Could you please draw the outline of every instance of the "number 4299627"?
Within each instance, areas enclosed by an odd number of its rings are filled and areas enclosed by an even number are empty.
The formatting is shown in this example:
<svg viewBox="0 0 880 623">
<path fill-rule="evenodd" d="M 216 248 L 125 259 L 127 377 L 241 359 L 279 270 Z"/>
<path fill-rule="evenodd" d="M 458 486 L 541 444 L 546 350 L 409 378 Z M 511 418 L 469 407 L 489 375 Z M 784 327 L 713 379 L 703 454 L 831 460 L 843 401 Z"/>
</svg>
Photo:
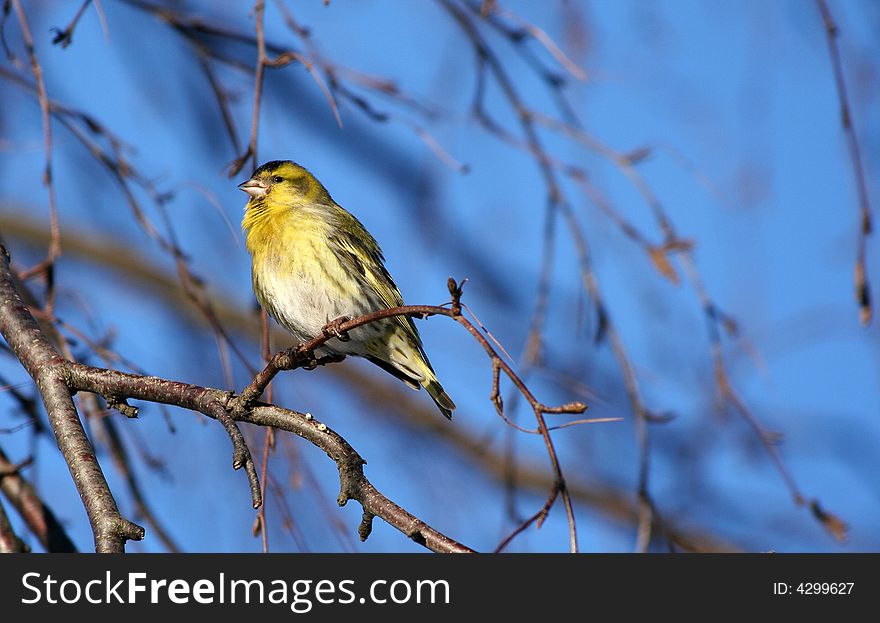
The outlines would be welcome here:
<svg viewBox="0 0 880 623">
<path fill-rule="evenodd" d="M 773 586 L 773 595 L 780 595 L 794 594 L 805 595 L 847 595 L 851 594 L 854 588 L 854 582 L 802 582 L 795 585 L 782 582 L 775 582 Z"/>
</svg>

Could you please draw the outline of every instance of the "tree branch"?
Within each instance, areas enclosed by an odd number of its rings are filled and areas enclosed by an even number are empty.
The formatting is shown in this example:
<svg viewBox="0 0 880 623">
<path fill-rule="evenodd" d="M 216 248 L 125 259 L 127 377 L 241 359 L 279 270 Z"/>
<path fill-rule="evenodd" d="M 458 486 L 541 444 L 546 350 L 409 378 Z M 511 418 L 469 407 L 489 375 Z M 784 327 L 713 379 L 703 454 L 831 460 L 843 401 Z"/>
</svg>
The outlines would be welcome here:
<svg viewBox="0 0 880 623">
<path fill-rule="evenodd" d="M 19 24 L 23 41 L 27 51 L 34 80 L 34 84 L 40 108 L 43 132 L 43 147 L 45 155 L 43 178 L 43 182 L 48 192 L 51 235 L 47 258 L 32 268 L 33 274 L 46 270 L 50 276 L 49 282 L 50 286 L 48 295 L 47 308 L 51 309 L 54 298 L 54 292 L 52 286 L 51 274 L 54 269 L 54 261 L 61 253 L 60 230 L 56 196 L 53 178 L 53 169 L 52 160 L 53 142 L 50 115 L 50 104 L 47 92 L 42 68 L 37 58 L 29 23 L 19 0 L 12 0 L 12 6 L 15 11 Z"/>
<path fill-rule="evenodd" d="M 352 498 L 360 503 L 367 514 L 380 517 L 417 542 L 436 552 L 468 552 L 472 550 L 441 533 L 387 498 L 372 485 L 363 473 L 364 460 L 340 435 L 310 415 L 270 405 L 258 403 L 249 411 L 240 412 L 233 409 L 235 397 L 227 391 L 203 387 L 155 377 L 137 375 L 70 362 L 67 365 L 69 382 L 75 390 L 104 394 L 110 392 L 130 398 L 178 406 L 201 413 L 213 419 L 218 419 L 218 405 L 235 420 L 262 426 L 270 426 L 296 434 L 321 449 L 337 464 L 340 480 L 340 492 L 337 502 L 342 505 Z M 369 533 L 362 525 L 360 532 L 363 541 Z"/>
<path fill-rule="evenodd" d="M 866 252 L 867 238 L 873 230 L 871 208 L 868 194 L 865 170 L 849 104 L 840 50 L 837 41 L 839 30 L 832 14 L 825 0 L 816 0 L 825 28 L 833 74 L 839 102 L 841 123 L 847 142 L 858 195 L 859 222 L 858 230 L 857 254 L 854 272 L 856 299 L 859 306 L 860 322 L 864 327 L 870 323 L 873 313 L 866 264 Z"/>
<path fill-rule="evenodd" d="M 94 450 L 84 430 L 65 379 L 65 360 L 45 338 L 33 317 L 15 289 L 9 265 L 9 257 L 4 246 L 0 244 L 3 256 L 0 260 L 0 333 L 36 383 L 48 415 L 49 421 L 57 442 L 85 506 L 95 538 L 96 550 L 100 552 L 123 552 L 126 539 L 141 540 L 144 530 L 121 516 L 96 457 Z"/>
</svg>

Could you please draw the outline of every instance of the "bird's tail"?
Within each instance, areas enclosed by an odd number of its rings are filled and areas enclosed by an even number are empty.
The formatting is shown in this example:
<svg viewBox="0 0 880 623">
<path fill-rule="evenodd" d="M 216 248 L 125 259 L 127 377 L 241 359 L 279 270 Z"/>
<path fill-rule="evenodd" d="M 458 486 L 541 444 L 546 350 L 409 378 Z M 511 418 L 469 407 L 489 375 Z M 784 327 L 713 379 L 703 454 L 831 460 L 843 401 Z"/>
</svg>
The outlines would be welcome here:
<svg viewBox="0 0 880 623">
<path fill-rule="evenodd" d="M 439 381 L 426 355 L 420 347 L 417 352 L 419 356 L 415 356 L 407 363 L 414 364 L 420 374 L 416 378 L 417 382 L 424 388 L 433 400 L 443 415 L 448 419 L 452 420 L 452 413 L 455 409 L 456 405 L 445 391 Z"/>
<path fill-rule="evenodd" d="M 457 408 L 455 404 L 445 391 L 432 372 L 430 376 L 420 383 L 426 390 L 433 400 L 443 415 L 448 419 L 452 419 L 452 412 Z"/>
<path fill-rule="evenodd" d="M 451 419 L 456 406 L 440 384 L 427 358 L 421 349 L 406 351 L 392 351 L 390 361 L 373 355 L 365 355 L 369 360 L 405 383 L 414 389 L 423 386 L 445 418 Z"/>
</svg>

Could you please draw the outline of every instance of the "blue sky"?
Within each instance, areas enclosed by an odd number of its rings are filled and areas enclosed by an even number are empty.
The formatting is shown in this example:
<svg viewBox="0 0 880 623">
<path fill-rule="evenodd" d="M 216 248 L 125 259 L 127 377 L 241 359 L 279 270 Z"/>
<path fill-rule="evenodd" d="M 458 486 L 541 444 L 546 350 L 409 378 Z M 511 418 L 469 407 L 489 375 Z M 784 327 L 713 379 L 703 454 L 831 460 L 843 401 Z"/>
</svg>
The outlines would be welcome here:
<svg viewBox="0 0 880 623">
<path fill-rule="evenodd" d="M 733 385 L 761 422 L 785 435 L 780 454 L 801 489 L 852 525 L 850 542 L 840 547 L 792 499 L 752 432 L 734 412 L 717 410 L 705 322 L 692 288 L 660 278 L 645 255 L 569 183 L 564 186 L 589 243 L 606 303 L 628 351 L 650 410 L 677 415 L 669 424 L 652 426 L 651 492 L 662 514 L 683 525 L 701 527 L 753 551 L 874 551 L 880 544 L 876 454 L 880 443 L 877 328 L 860 328 L 851 285 L 857 220 L 856 197 L 821 20 L 812 2 L 607 2 L 499 3 L 548 32 L 586 72 L 586 82 L 571 80 L 566 92 L 587 133 L 623 153 L 649 145 L 653 155 L 639 167 L 684 238 L 694 241 L 697 266 L 716 304 L 740 323 L 741 339 L 724 340 Z M 312 77 L 299 64 L 268 72 L 258 147 L 260 161 L 290 157 L 311 169 L 339 203 L 357 215 L 378 239 L 407 303 L 443 303 L 447 276 L 470 277 L 464 299 L 516 359 L 522 355 L 539 273 L 546 190 L 534 160 L 485 132 L 468 116 L 475 82 L 473 50 L 436 2 L 311 2 L 292 6 L 323 55 L 338 65 L 395 80 L 401 90 L 439 109 L 432 121 L 375 97 L 376 109 L 394 111 L 395 120 L 378 125 L 351 105 L 342 105 L 340 129 Z M 70 19 L 70 3 L 47 2 L 30 16 L 51 97 L 96 116 L 131 146 L 131 161 L 163 191 L 176 191 L 168 210 L 194 270 L 231 304 L 252 306 L 248 260 L 238 227 L 245 197 L 223 171 L 234 158 L 209 88 L 185 44 L 163 24 L 117 2 L 105 2 L 107 34 L 90 7 L 67 49 L 51 46 L 49 29 Z M 364 408 L 358 397 L 321 372 L 292 374 L 278 385 L 280 403 L 314 414 L 345 436 L 368 461 L 367 475 L 391 498 L 472 547 L 491 550 L 512 528 L 501 487 L 451 448 Z M 624 420 L 555 432 L 566 474 L 575 481 L 609 483 L 634 492 L 637 467 L 632 418 L 609 345 L 592 342 L 596 319 L 580 284 L 574 246 L 560 221 L 546 337 L 549 366 L 592 388 L 589 415 Z M 167 466 L 166 476 L 138 467 L 153 506 L 188 551 L 257 550 L 244 475 L 230 471 L 228 441 L 220 427 L 187 413 L 171 414 L 178 433 L 171 435 L 158 408 L 146 406 L 138 422 L 125 422 Z M 113 328 L 115 349 L 151 373 L 214 386 L 225 384 L 212 335 L 121 276 L 65 255 L 59 268 L 60 315 L 87 326 L 86 303 L 98 333 Z M 56 124 L 54 157 L 62 227 L 121 242 L 170 273 L 174 265 L 140 230 L 110 177 Z M 354 504 L 335 510 L 336 470 L 319 451 L 295 440 L 292 446 L 309 471 L 279 469 L 303 543 L 311 550 L 416 551 L 416 547 L 380 521 L 367 544 L 344 544 L 326 524 L 343 520 L 352 539 L 361 512 Z M 475 345 L 454 323 L 435 318 L 418 324 L 431 360 L 460 409 L 451 425 L 503 448 L 504 426 L 488 402 L 490 367 Z M 872 201 L 878 200 L 878 8 L 870 2 L 830 2 L 841 29 L 840 43 Z M 39 110 L 22 92 L 3 81 L 0 199 L 3 214 L 46 220 Z M 546 149 L 583 169 L 620 212 L 656 243 L 661 237 L 644 202 L 616 166 L 560 135 L 542 131 Z M 38 466 L 28 471 L 83 548 L 90 542 L 82 506 L 50 440 L 39 441 Z M 585 551 L 631 551 L 635 530 L 580 504 L 576 510 Z M 548 92 L 506 41 L 487 35 L 530 107 L 555 115 Z M 513 551 L 562 551 L 567 547 L 563 514 L 556 508 L 541 531 L 531 530 L 513 544 Z M 225 68 L 218 75 L 236 97 L 232 112 L 245 140 L 250 121 L 252 77 Z M 577 398 L 557 374 L 536 372 L 529 383 L 548 404 Z M 211 22 L 252 32 L 249 2 L 213 6 Z M 409 126 L 423 126 L 469 173 L 448 168 Z M 519 136 L 515 117 L 496 87 L 488 88 L 486 107 Z M 283 45 L 299 45 L 269 2 L 266 37 Z M 522 458 L 547 466 L 540 440 L 516 435 Z M 0 437 L 4 450 L 18 458 L 30 453 L 29 432 Z M 299 547 L 276 524 L 269 536 L 275 550 Z M 517 502 L 525 515 L 540 508 L 542 495 L 522 494 Z M 1 372 L 14 382 L 26 382 L 24 371 L 4 359 Z M 14 259 L 40 256 L 10 239 Z M 876 241 L 869 241 L 869 270 L 877 282 Z M 259 346 L 237 336 L 255 364 Z M 111 472 L 110 481 L 125 508 L 125 490 Z M 134 551 L 161 550 L 149 538 Z M 252 64 L 247 48 L 228 51 Z M 576 23 L 588 24 L 584 36 L 574 38 Z M 6 408 L 0 423 L 18 421 Z M 239 366 L 235 387 L 248 380 Z M 532 46 L 549 67 L 554 59 Z"/>
</svg>

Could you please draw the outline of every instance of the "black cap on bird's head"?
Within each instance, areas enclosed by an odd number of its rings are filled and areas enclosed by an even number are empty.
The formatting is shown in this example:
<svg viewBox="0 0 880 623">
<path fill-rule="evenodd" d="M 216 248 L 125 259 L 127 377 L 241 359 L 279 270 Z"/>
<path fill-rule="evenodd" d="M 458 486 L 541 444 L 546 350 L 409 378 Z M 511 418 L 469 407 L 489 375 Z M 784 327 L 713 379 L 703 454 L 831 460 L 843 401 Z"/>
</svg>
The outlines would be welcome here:
<svg viewBox="0 0 880 623">
<path fill-rule="evenodd" d="M 251 177 L 254 178 L 270 174 L 282 168 L 291 167 L 302 169 L 304 168 L 292 161 L 288 160 L 272 160 L 274 161 L 269 161 L 259 166 L 253 173 Z"/>
</svg>

